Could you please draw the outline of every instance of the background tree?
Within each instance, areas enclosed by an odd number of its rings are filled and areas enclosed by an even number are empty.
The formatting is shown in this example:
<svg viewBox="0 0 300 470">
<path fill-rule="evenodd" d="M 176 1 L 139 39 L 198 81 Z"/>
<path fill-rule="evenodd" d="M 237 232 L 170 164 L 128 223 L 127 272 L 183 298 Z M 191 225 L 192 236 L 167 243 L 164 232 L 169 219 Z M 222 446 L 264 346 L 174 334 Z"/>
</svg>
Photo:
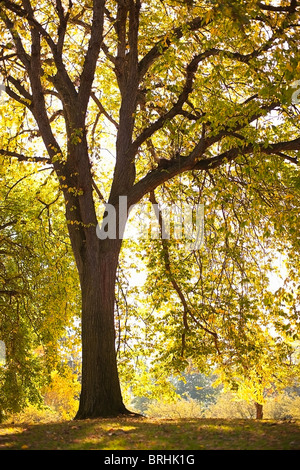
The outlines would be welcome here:
<svg viewBox="0 0 300 470">
<path fill-rule="evenodd" d="M 298 4 L 293 0 L 274 5 L 240 0 L 233 5 L 229 2 L 201 1 L 192 5 L 173 0 L 167 2 L 123 0 L 103 0 L 67 2 L 60 1 L 1 0 L 1 69 L 9 99 L 1 136 L 1 154 L 22 161 L 30 159 L 36 162 L 50 163 L 54 168 L 64 197 L 69 234 L 80 280 L 82 299 L 82 387 L 78 419 L 127 413 L 120 390 L 115 350 L 114 307 L 116 273 L 122 242 L 122 227 L 117 226 L 117 237 L 105 237 L 106 216 L 103 221 L 102 240 L 97 235 L 97 206 L 104 200 L 114 207 L 118 216 L 122 209 L 119 204 L 119 196 L 127 196 L 128 207 L 141 201 L 144 196 L 175 176 L 187 172 L 213 172 L 244 155 L 248 162 L 260 159 L 271 168 L 275 168 L 279 160 L 286 162 L 281 171 L 297 163 L 296 152 L 300 147 L 297 109 L 291 106 L 292 82 L 298 78 Z M 113 165 L 105 163 L 102 134 L 113 129 L 115 138 Z M 263 122 L 276 110 L 277 121 L 267 132 Z M 29 137 L 36 143 L 31 149 L 28 145 Z"/>
<path fill-rule="evenodd" d="M 295 371 L 295 365 L 291 358 L 295 355 L 295 342 L 299 337 L 299 303 L 296 280 L 299 276 L 299 268 L 296 261 L 298 251 L 293 229 L 299 204 L 299 191 L 292 179 L 277 181 L 277 173 L 268 172 L 262 185 L 259 168 L 264 162 L 254 162 L 255 172 L 241 157 L 226 167 L 199 179 L 196 175 L 183 181 L 165 184 L 158 195 L 162 206 L 168 201 L 178 199 L 178 187 L 193 206 L 200 200 L 205 201 L 205 242 L 199 251 L 186 250 L 186 240 L 157 240 L 144 243 L 142 253 L 147 252 L 147 286 L 149 296 L 146 301 L 148 306 L 147 327 L 156 331 L 160 323 L 160 333 L 156 341 L 156 359 L 170 374 L 172 369 L 184 370 L 190 359 L 203 371 L 209 373 L 211 369 L 220 374 L 220 382 L 237 391 L 243 397 L 256 402 L 259 406 L 263 404 L 267 393 L 284 388 Z M 272 282 L 275 274 L 283 276 L 276 288 Z M 159 220 L 162 229 L 163 215 Z M 241 179 L 246 166 L 247 172 Z M 150 315 L 152 308 L 156 313 Z"/>
<path fill-rule="evenodd" d="M 42 390 L 44 385 L 50 381 L 50 373 L 54 368 L 61 373 L 66 364 L 61 353 L 61 337 L 66 334 L 66 327 L 72 327 L 78 308 L 77 292 L 78 280 L 60 207 L 57 203 L 60 194 L 48 168 L 39 173 L 33 168 L 29 170 L 28 165 L 22 169 L 19 164 L 6 162 L 2 156 L 0 175 L 1 182 L 0 191 L 0 337 L 5 346 L 5 360 L 0 367 L 0 411 L 2 416 L 19 411 L 29 404 L 42 404 Z"/>
</svg>

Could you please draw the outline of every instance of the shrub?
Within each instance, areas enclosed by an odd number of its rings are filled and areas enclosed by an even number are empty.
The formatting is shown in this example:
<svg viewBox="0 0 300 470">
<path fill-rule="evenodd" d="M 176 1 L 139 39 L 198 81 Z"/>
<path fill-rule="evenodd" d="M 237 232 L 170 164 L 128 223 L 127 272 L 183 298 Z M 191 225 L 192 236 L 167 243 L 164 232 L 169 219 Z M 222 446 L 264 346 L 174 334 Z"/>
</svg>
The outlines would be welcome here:
<svg viewBox="0 0 300 470">
<path fill-rule="evenodd" d="M 146 412 L 147 416 L 155 418 L 175 419 L 182 418 L 188 418 L 190 419 L 203 417 L 203 410 L 201 405 L 199 401 L 190 398 L 186 399 L 181 398 L 173 402 L 160 401 L 156 401 L 152 402 L 148 407 Z"/>
<path fill-rule="evenodd" d="M 80 385 L 71 370 L 66 372 L 64 376 L 60 376 L 56 371 L 52 375 L 52 382 L 45 388 L 44 397 L 45 404 L 56 412 L 63 419 L 72 419 L 77 411 L 78 405 L 78 396 L 80 389 Z"/>
<path fill-rule="evenodd" d="M 264 406 L 264 413 L 266 418 L 271 419 L 275 419 L 275 420 L 279 419 L 283 420 L 284 419 L 300 419 L 300 396 L 294 395 L 283 394 L 268 400 Z"/>
<path fill-rule="evenodd" d="M 38 407 L 33 405 L 29 405 L 29 406 L 19 413 L 11 415 L 7 422 L 12 422 L 15 424 L 19 424 L 23 423 L 30 424 L 47 423 L 54 422 L 59 420 L 59 414 L 54 411 L 48 407 Z"/>
<path fill-rule="evenodd" d="M 215 404 L 211 405 L 205 412 L 205 417 L 210 418 L 238 419 L 239 418 L 246 419 L 250 419 L 255 418 L 255 408 L 253 404 L 249 404 L 246 400 L 235 400 L 233 394 L 227 392 L 220 394 Z"/>
<path fill-rule="evenodd" d="M 211 418 L 218 418 L 233 419 L 237 418 L 246 419 L 255 419 L 256 413 L 254 403 L 250 403 L 244 400 L 237 400 L 234 395 L 228 392 L 229 393 L 224 393 L 219 396 L 216 403 L 207 409 L 204 417 Z M 279 420 L 286 419 L 300 419 L 300 396 L 294 395 L 295 396 L 284 394 L 274 397 L 267 398 L 263 406 L 263 419 L 269 419 Z"/>
</svg>

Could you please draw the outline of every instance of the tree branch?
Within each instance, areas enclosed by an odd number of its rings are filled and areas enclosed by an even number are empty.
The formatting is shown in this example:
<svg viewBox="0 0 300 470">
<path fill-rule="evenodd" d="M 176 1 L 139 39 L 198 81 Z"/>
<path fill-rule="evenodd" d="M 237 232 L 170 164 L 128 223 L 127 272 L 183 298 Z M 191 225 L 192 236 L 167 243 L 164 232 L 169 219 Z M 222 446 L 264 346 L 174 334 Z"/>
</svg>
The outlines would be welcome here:
<svg viewBox="0 0 300 470">
<path fill-rule="evenodd" d="M 182 108 L 188 99 L 189 95 L 193 90 L 193 85 L 196 73 L 200 62 L 211 55 L 215 55 L 216 51 L 215 49 L 211 49 L 195 56 L 192 60 L 188 65 L 186 69 L 186 75 L 185 84 L 182 91 L 173 107 L 142 132 L 132 144 L 132 148 L 133 152 L 137 152 L 138 148 L 149 138 L 158 130 L 162 128 L 166 122 L 182 112 Z"/>
<path fill-rule="evenodd" d="M 108 113 L 105 109 L 101 102 L 100 101 L 97 97 L 93 91 L 91 94 L 91 96 L 92 98 L 97 105 L 101 113 L 118 129 L 119 125 L 118 124 Z"/>
<path fill-rule="evenodd" d="M 30 0 L 23 0 L 24 9 L 24 13 L 23 13 L 18 16 L 25 16 L 30 26 L 32 26 L 31 31 L 32 38 L 35 42 L 39 36 L 36 35 L 37 31 L 41 36 L 45 38 L 54 55 L 58 54 L 57 53 L 57 48 L 51 36 L 35 18 L 32 6 L 30 2 Z M 7 0 L 3 1 L 7 2 Z"/>
<path fill-rule="evenodd" d="M 30 66 L 30 57 L 26 52 L 21 39 L 18 33 L 14 23 L 13 21 L 9 19 L 9 18 L 4 10 L 1 11 L 1 12 L 3 20 L 5 23 L 8 30 L 9 30 L 13 40 L 15 44 L 16 50 L 19 58 L 27 70 L 29 70 Z M 12 9 L 11 4 L 12 3 L 6 0 L 2 0 L 7 8 L 11 10 Z"/>
<path fill-rule="evenodd" d="M 159 210 L 155 195 L 154 190 L 151 190 L 149 199 L 154 207 L 154 211 L 160 227 L 163 256 L 163 257 L 167 278 L 168 278 L 177 294 L 183 307 L 183 319 L 184 331 L 182 335 L 182 355 L 183 355 L 185 343 L 185 338 L 186 332 L 190 329 L 188 323 L 188 315 L 190 315 L 193 320 L 198 326 L 200 328 L 207 333 L 213 336 L 215 345 L 219 355 L 220 351 L 218 345 L 218 334 L 215 332 L 209 329 L 201 323 L 195 317 L 192 313 L 184 294 L 173 273 L 172 273 L 168 243 L 164 235 L 164 223 L 161 211 Z"/>
<path fill-rule="evenodd" d="M 141 200 L 143 196 L 150 192 L 163 183 L 169 180 L 175 176 L 184 172 L 193 170 L 206 171 L 217 168 L 224 164 L 236 159 L 240 155 L 249 154 L 259 151 L 263 154 L 268 155 L 276 155 L 280 152 L 279 156 L 286 159 L 294 164 L 298 164 L 298 159 L 282 154 L 282 151 L 289 151 L 300 150 L 300 137 L 291 141 L 287 141 L 271 144 L 266 148 L 264 143 L 256 144 L 249 144 L 243 147 L 236 147 L 222 153 L 213 157 L 196 160 L 197 153 L 203 154 L 203 149 L 207 146 L 207 142 L 203 141 L 201 150 L 201 140 L 189 156 L 180 156 L 175 159 L 170 161 L 170 166 L 165 169 L 159 167 L 149 173 L 135 184 L 129 193 L 129 205 L 135 204 Z"/>
<path fill-rule="evenodd" d="M 17 223 L 17 219 L 13 219 L 15 220 L 12 220 L 2 225 L 0 225 L 0 230 L 3 230 L 8 227 L 11 226 L 15 225 Z"/>
<path fill-rule="evenodd" d="M 170 35 L 166 35 L 154 45 L 150 51 L 140 60 L 139 64 L 139 68 L 140 80 L 142 79 L 156 59 L 160 57 L 173 44 L 173 40 L 177 40 L 181 38 L 186 30 L 195 31 L 208 24 L 213 20 L 211 19 L 207 22 L 204 17 L 196 17 L 185 25 L 174 29 Z"/>
<path fill-rule="evenodd" d="M 215 48 L 209 49 L 195 56 L 187 67 L 186 70 L 186 81 L 182 92 L 178 98 L 177 103 L 167 112 L 159 118 L 139 135 L 133 144 L 134 151 L 136 152 L 139 147 L 143 142 L 154 134 L 158 130 L 162 128 L 165 122 L 177 115 L 183 113 L 182 107 L 188 99 L 189 95 L 193 90 L 193 83 L 199 63 L 207 58 L 218 55 L 223 55 L 233 60 L 236 60 L 248 64 L 251 59 L 258 57 L 261 53 L 265 52 L 272 47 L 273 43 L 280 31 L 278 31 L 264 44 L 257 49 L 248 54 L 242 54 L 238 52 L 233 52 Z M 193 115 L 191 119 L 196 119 Z"/>
<path fill-rule="evenodd" d="M 5 295 L 14 296 L 21 295 L 23 292 L 15 290 L 0 290 L 0 295 Z"/>
<path fill-rule="evenodd" d="M 164 230 L 164 223 L 161 211 L 159 210 L 157 201 L 156 200 L 154 191 L 151 191 L 149 199 L 151 203 L 154 207 L 154 211 L 158 221 L 160 229 L 161 235 L 161 239 L 163 250 L 163 256 L 166 272 L 167 277 L 170 281 L 174 289 L 177 293 L 183 306 L 184 310 L 183 319 L 183 323 L 186 330 L 190 329 L 189 328 L 187 320 L 187 315 L 189 308 L 187 302 L 183 293 L 172 272 L 170 258 L 169 254 L 168 243 L 165 237 Z"/>
<path fill-rule="evenodd" d="M 66 32 L 68 20 L 70 15 L 70 11 L 72 7 L 72 3 L 71 0 L 69 0 L 69 8 L 65 16 L 65 12 L 61 0 L 55 0 L 57 13 L 60 23 L 58 29 L 58 38 L 57 45 L 58 55 L 62 55 L 63 50 L 64 40 Z"/>
<path fill-rule="evenodd" d="M 286 12 L 293 13 L 296 11 L 296 7 L 299 5 L 297 1 L 295 0 L 291 0 L 291 2 L 289 6 L 281 6 L 267 5 L 261 2 L 258 2 L 258 6 L 263 10 L 271 11 L 276 12 Z"/>
<path fill-rule="evenodd" d="M 291 157 L 286 155 L 281 152 L 282 150 L 287 151 L 300 150 L 300 137 L 291 141 L 288 141 L 271 144 L 266 148 L 264 143 L 253 145 L 255 144 L 249 144 L 243 147 L 236 147 L 231 149 L 216 156 L 211 158 L 198 161 L 195 165 L 193 169 L 197 170 L 201 170 L 217 168 L 224 163 L 234 160 L 237 156 L 252 153 L 259 151 L 264 154 L 269 155 L 278 155 L 283 158 L 286 159 L 295 164 L 298 164 L 298 160 L 297 157 Z"/>
<path fill-rule="evenodd" d="M 16 152 L 10 151 L 4 149 L 0 149 L 0 155 L 15 158 L 19 161 L 33 162 L 36 163 L 44 163 L 51 164 L 51 159 L 46 157 L 30 156 L 23 155 Z"/>
<path fill-rule="evenodd" d="M 7 81 L 13 85 L 18 91 L 22 96 L 22 98 L 10 88 L 11 87 L 6 86 L 5 91 L 9 96 L 19 102 L 25 106 L 29 109 L 31 109 L 33 99 L 31 94 L 21 85 L 20 81 L 11 76 L 7 76 Z"/>
<path fill-rule="evenodd" d="M 80 79 L 80 86 L 78 94 L 78 98 L 84 111 L 86 110 L 90 95 L 96 67 L 103 39 L 103 33 L 104 11 L 105 0 L 93 0 L 93 15 L 90 39 Z"/>
</svg>

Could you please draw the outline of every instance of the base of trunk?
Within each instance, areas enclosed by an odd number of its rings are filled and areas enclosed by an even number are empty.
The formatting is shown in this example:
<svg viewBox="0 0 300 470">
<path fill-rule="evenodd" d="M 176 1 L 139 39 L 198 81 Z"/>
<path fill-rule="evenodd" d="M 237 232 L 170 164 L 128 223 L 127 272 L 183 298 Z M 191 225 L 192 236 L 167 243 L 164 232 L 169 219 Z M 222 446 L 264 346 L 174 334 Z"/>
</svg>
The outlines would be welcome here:
<svg viewBox="0 0 300 470">
<path fill-rule="evenodd" d="M 82 359 L 81 390 L 79 406 L 75 419 L 92 419 L 123 416 L 128 416 L 132 414 L 125 406 L 123 402 L 118 372 L 115 344 L 114 306 L 115 300 L 115 285 L 117 264 L 120 245 L 112 240 L 99 248 L 99 246 L 86 253 L 85 261 L 81 277 L 82 303 Z"/>
<path fill-rule="evenodd" d="M 98 413 L 95 409 L 92 413 L 86 413 L 86 412 L 79 409 L 74 419 L 75 420 L 95 419 L 104 418 L 128 417 L 139 417 L 143 416 L 132 412 L 128 410 L 125 407 L 120 410 L 110 411 L 103 411 Z"/>
<path fill-rule="evenodd" d="M 263 405 L 258 403 L 255 403 L 256 411 L 256 419 L 260 420 L 263 419 Z"/>
<path fill-rule="evenodd" d="M 107 368 L 99 361 L 97 364 L 93 363 L 91 367 L 86 367 L 82 377 L 82 386 L 79 404 L 79 409 L 74 419 L 89 419 L 113 417 L 132 414 L 131 413 L 124 404 L 122 398 L 116 367 L 111 366 Z M 107 359 L 107 363 L 109 366 L 108 357 Z"/>
</svg>

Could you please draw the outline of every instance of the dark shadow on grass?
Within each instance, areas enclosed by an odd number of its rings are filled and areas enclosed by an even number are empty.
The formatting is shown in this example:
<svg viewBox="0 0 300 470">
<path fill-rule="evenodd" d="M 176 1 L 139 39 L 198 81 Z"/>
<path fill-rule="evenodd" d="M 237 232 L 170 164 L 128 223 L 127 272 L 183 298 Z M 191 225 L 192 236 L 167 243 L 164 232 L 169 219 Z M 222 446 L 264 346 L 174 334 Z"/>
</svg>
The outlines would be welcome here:
<svg viewBox="0 0 300 470">
<path fill-rule="evenodd" d="M 200 419 L 158 420 L 136 417 L 123 417 L 119 418 L 113 418 L 30 425 L 0 425 L 0 450 L 94 450 L 222 450 L 300 450 L 300 423 L 268 421 L 210 419 Z"/>
</svg>

